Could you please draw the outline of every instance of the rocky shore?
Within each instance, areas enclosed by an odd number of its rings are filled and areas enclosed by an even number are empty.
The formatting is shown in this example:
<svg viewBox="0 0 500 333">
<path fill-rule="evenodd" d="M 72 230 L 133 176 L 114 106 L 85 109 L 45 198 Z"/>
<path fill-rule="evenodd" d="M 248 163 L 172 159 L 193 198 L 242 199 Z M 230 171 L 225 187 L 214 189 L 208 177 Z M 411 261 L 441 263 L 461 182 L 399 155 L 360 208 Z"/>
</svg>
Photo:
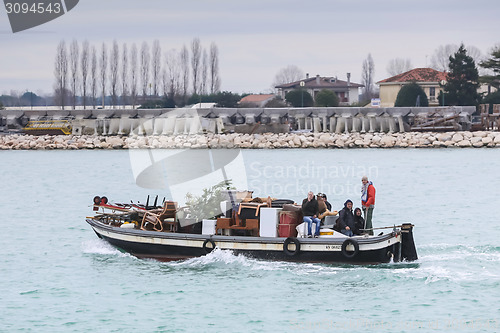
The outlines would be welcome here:
<svg viewBox="0 0 500 333">
<path fill-rule="evenodd" d="M 399 133 L 350 133 L 346 134 L 324 133 L 251 134 L 241 134 L 237 133 L 223 134 L 162 136 L 133 136 L 129 137 L 111 136 L 56 136 L 0 135 L 0 150 L 26 150 L 81 149 L 134 149 L 155 148 L 164 149 L 207 148 L 217 149 L 234 148 L 260 149 L 299 148 L 433 148 L 500 147 L 500 132 L 481 132 L 471 132 L 421 133 L 417 132 Z"/>
</svg>

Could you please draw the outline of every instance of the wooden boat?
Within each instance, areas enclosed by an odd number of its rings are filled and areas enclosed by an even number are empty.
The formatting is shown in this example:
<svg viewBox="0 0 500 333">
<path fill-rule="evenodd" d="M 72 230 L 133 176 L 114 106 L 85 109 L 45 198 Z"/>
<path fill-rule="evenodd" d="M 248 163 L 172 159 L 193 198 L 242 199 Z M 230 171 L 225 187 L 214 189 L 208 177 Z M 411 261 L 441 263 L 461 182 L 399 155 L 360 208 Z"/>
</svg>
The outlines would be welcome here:
<svg viewBox="0 0 500 333">
<path fill-rule="evenodd" d="M 200 223 L 190 224 L 177 217 L 178 209 L 174 202 L 166 201 L 161 209 L 156 208 L 148 210 L 143 209 L 115 210 L 112 205 L 93 204 L 100 212 L 86 220 L 98 236 L 112 245 L 139 258 L 151 258 L 163 261 L 179 260 L 206 255 L 216 248 L 261 259 L 300 262 L 309 262 L 369 264 L 404 261 L 413 261 L 418 259 L 413 238 L 413 225 L 409 223 L 380 229 L 387 231 L 375 236 L 365 235 L 349 237 L 329 228 L 322 228 L 319 236 L 315 238 L 295 237 L 291 235 L 272 237 L 264 235 L 263 226 L 264 222 L 252 215 L 254 211 L 268 208 L 268 204 L 242 203 L 237 211 L 233 211 L 230 217 L 220 217 L 216 220 L 205 220 L 214 227 L 209 234 L 197 227 Z M 277 229 L 279 221 L 276 221 L 275 230 Z"/>
</svg>

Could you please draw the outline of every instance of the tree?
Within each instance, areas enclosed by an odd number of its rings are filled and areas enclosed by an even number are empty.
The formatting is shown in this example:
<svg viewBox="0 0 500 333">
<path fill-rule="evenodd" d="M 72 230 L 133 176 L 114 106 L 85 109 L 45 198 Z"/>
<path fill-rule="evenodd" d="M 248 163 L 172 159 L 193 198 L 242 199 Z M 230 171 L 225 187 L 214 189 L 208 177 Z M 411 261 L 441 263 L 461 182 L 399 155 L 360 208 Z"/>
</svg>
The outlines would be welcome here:
<svg viewBox="0 0 500 333">
<path fill-rule="evenodd" d="M 288 92 L 285 96 L 285 100 L 294 107 L 310 107 L 314 105 L 313 99 L 309 92 L 306 91 L 302 89 L 298 89 Z"/>
<path fill-rule="evenodd" d="M 102 106 L 104 109 L 105 105 L 106 88 L 107 72 L 107 49 L 105 44 L 103 42 L 101 50 L 100 63 L 100 78 L 102 97 Z"/>
<path fill-rule="evenodd" d="M 490 73 L 481 77 L 481 81 L 486 83 L 500 90 L 500 44 L 494 48 L 491 52 L 490 58 L 481 62 L 480 66 L 490 71 Z"/>
<path fill-rule="evenodd" d="M 232 93 L 227 91 L 222 91 L 224 92 L 218 92 L 215 99 L 218 107 L 233 108 L 237 107 L 238 103 L 241 99 L 241 95 Z"/>
<path fill-rule="evenodd" d="M 70 61 L 71 93 L 72 91 L 71 98 L 72 96 L 71 103 L 74 110 L 76 107 L 77 83 L 78 81 L 78 75 L 79 53 L 79 48 L 77 40 L 73 40 L 70 46 Z"/>
<path fill-rule="evenodd" d="M 209 64 L 210 68 L 210 93 L 213 94 L 218 92 L 220 88 L 219 68 L 218 59 L 218 49 L 215 43 L 213 41 L 210 46 Z"/>
<path fill-rule="evenodd" d="M 54 73 L 56 81 L 55 86 L 55 95 L 56 103 L 61 106 L 63 110 L 66 104 L 66 93 L 68 64 L 68 58 L 65 41 L 63 39 L 58 45 L 56 53 L 56 57 L 55 64 Z"/>
<path fill-rule="evenodd" d="M 315 102 L 315 106 L 322 107 L 335 107 L 339 105 L 339 99 L 337 95 L 332 91 L 330 90 L 324 89 L 317 93 Z"/>
<path fill-rule="evenodd" d="M 186 104 L 187 97 L 187 93 L 189 82 L 189 53 L 187 47 L 186 48 L 185 44 L 181 50 L 180 57 L 180 66 L 182 75 L 181 78 L 182 98 L 182 102 Z"/>
<path fill-rule="evenodd" d="M 400 90 L 397 96 L 394 107 L 412 107 L 417 106 L 428 107 L 428 99 L 422 87 L 415 82 L 412 82 L 403 86 Z"/>
<path fill-rule="evenodd" d="M 295 65 L 288 65 L 288 66 L 279 70 L 275 76 L 273 84 L 273 88 L 279 85 L 285 84 L 288 83 L 295 82 L 304 78 L 304 73 L 300 68 Z"/>
<path fill-rule="evenodd" d="M 395 76 L 399 74 L 405 73 L 413 68 L 413 66 L 410 59 L 396 58 L 390 60 L 387 66 L 387 71 L 390 76 Z"/>
<path fill-rule="evenodd" d="M 137 100 L 138 91 L 137 90 L 137 83 L 138 79 L 137 72 L 137 48 L 135 44 L 136 43 L 133 43 L 130 52 L 130 92 L 131 102 L 134 108 L 136 104 Z"/>
<path fill-rule="evenodd" d="M 82 48 L 80 64 L 82 79 L 82 96 L 83 106 L 84 110 L 86 107 L 87 97 L 87 93 L 88 81 L 87 83 L 89 72 L 89 44 L 87 40 L 85 40 L 82 45 Z"/>
<path fill-rule="evenodd" d="M 123 107 L 127 104 L 126 98 L 127 100 L 128 86 L 129 77 L 128 66 L 128 50 L 127 45 L 125 42 L 122 47 L 122 63 L 121 61 L 122 69 L 121 73 L 122 85 L 121 89 L 122 97 L 122 102 L 121 100 Z"/>
<path fill-rule="evenodd" d="M 477 68 L 473 59 L 467 55 L 467 51 L 462 43 L 455 55 L 449 57 L 449 67 L 450 71 L 447 77 L 447 81 L 444 87 L 445 96 L 444 97 L 447 105 L 478 105 L 480 96 L 477 91 L 479 85 L 478 81 L 479 77 Z"/>
<path fill-rule="evenodd" d="M 201 62 L 202 51 L 200 42 L 199 38 L 194 38 L 191 44 L 191 54 L 192 52 L 191 61 L 191 65 L 193 81 L 193 94 L 198 94 L 200 86 L 200 81 L 199 83 L 200 78 Z"/>
<path fill-rule="evenodd" d="M 368 101 L 373 97 L 373 88 L 375 68 L 374 62 L 372 57 L 370 53 L 369 53 L 367 57 L 363 62 L 362 67 L 362 83 L 365 87 L 364 88 L 363 100 Z"/>
<path fill-rule="evenodd" d="M 159 89 L 160 84 L 161 64 L 161 49 L 160 45 L 159 40 L 154 40 L 152 48 L 151 72 L 152 76 L 152 83 L 153 95 L 158 97 L 160 88 Z"/>
<path fill-rule="evenodd" d="M 200 73 L 201 74 L 200 91 L 201 94 L 206 94 L 207 92 L 208 71 L 208 55 L 205 49 L 204 48 L 202 55 L 202 59 Z"/>
<path fill-rule="evenodd" d="M 140 61 L 141 75 L 141 79 L 142 93 L 144 100 L 147 95 L 147 89 L 149 82 L 149 69 L 150 59 L 149 48 L 146 42 L 142 42 Z"/>
<path fill-rule="evenodd" d="M 454 44 L 449 44 L 445 45 L 441 45 L 436 49 L 431 57 L 431 63 L 430 67 L 436 70 L 440 71 L 445 72 L 449 70 L 449 58 L 457 51 L 459 47 Z"/>
<path fill-rule="evenodd" d="M 164 88 L 169 98 L 174 99 L 176 95 L 180 94 L 180 78 L 181 74 L 180 63 L 180 54 L 177 53 L 176 50 L 171 50 L 165 54 L 165 67 L 166 83 Z"/>
<path fill-rule="evenodd" d="M 98 82 L 97 67 L 98 67 L 97 54 L 96 48 L 93 45 L 91 48 L 91 54 L 90 75 L 90 89 L 92 106 L 95 110 L 96 105 L 97 91 Z"/>
<path fill-rule="evenodd" d="M 111 99 L 113 107 L 117 106 L 118 101 L 118 97 L 117 88 L 118 84 L 119 64 L 119 48 L 118 43 L 114 39 L 110 57 L 110 81 L 111 95 Z"/>
<path fill-rule="evenodd" d="M 440 46 L 436 49 L 431 57 L 431 62 L 430 67 L 436 70 L 440 71 L 445 72 L 449 71 L 449 58 L 455 54 L 458 50 L 459 46 L 455 44 L 448 44 Z M 467 46 L 468 55 L 472 57 L 476 63 L 480 62 L 482 59 L 482 55 L 480 50 L 476 47 L 472 46 Z"/>
</svg>

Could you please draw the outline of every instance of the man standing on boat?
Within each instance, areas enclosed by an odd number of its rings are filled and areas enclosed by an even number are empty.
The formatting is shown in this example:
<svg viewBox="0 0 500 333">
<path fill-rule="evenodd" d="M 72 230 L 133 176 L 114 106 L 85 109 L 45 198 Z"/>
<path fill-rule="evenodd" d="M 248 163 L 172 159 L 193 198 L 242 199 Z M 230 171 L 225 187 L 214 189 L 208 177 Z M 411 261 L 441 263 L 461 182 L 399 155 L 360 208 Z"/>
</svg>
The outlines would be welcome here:
<svg viewBox="0 0 500 333">
<path fill-rule="evenodd" d="M 364 215 L 366 223 L 365 225 L 365 229 L 370 229 L 369 232 L 370 235 L 373 235 L 372 217 L 375 201 L 375 196 L 376 190 L 371 181 L 369 181 L 367 176 L 363 176 L 362 178 L 361 199 Z"/>
<path fill-rule="evenodd" d="M 306 222 L 308 225 L 308 236 L 312 236 L 312 223 L 316 223 L 315 236 L 318 237 L 320 230 L 320 220 L 317 216 L 319 211 L 318 202 L 315 198 L 313 191 L 309 191 L 306 199 L 303 200 L 302 204 L 303 222 Z"/>
</svg>

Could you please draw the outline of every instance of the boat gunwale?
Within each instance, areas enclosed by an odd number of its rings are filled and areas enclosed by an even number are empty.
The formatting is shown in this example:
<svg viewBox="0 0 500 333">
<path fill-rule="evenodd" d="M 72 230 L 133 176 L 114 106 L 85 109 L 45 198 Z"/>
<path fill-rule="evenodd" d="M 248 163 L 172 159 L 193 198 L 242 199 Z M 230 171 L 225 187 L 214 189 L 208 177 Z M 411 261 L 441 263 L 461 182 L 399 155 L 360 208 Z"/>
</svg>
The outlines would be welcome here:
<svg viewBox="0 0 500 333">
<path fill-rule="evenodd" d="M 137 229 L 127 229 L 105 224 L 93 218 L 90 217 L 85 220 L 93 227 L 96 227 L 104 230 L 110 232 L 127 235 L 133 235 L 139 237 L 169 239 L 192 240 L 204 240 L 209 239 L 213 241 L 226 242 L 251 243 L 259 243 L 282 244 L 288 237 L 268 237 L 246 236 L 205 235 L 204 234 L 180 233 L 163 232 Z M 336 238 L 332 237 L 307 238 L 293 237 L 299 240 L 301 244 L 343 244 L 347 239 L 356 240 L 361 245 L 372 244 L 376 244 L 398 237 L 394 232 L 377 236 L 372 236 L 366 237 L 360 236 Z"/>
</svg>

